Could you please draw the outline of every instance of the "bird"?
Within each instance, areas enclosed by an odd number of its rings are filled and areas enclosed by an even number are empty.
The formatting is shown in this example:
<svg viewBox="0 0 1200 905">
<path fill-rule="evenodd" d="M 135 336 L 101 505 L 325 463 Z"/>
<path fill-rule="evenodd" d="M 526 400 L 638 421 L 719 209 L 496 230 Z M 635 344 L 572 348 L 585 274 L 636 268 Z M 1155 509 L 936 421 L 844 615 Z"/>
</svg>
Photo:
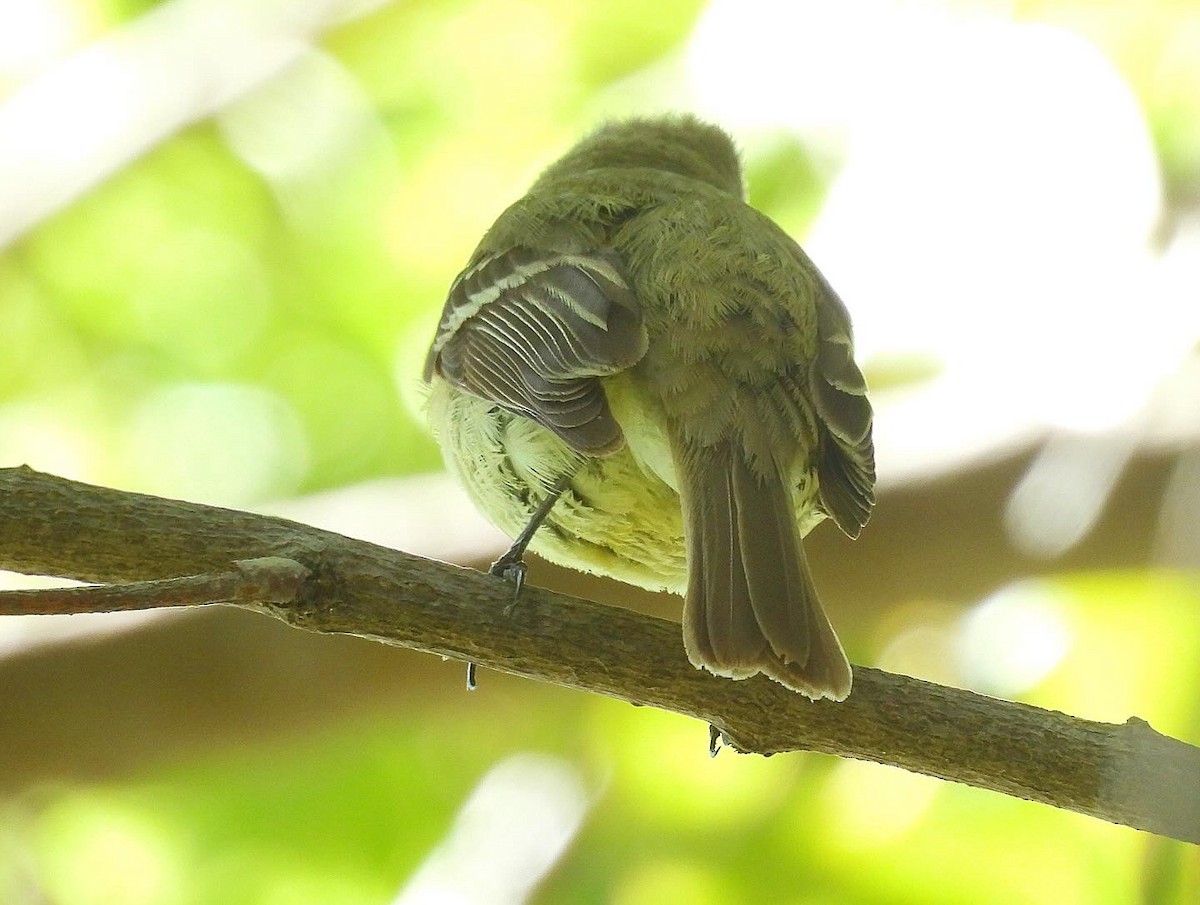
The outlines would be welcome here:
<svg viewBox="0 0 1200 905">
<path fill-rule="evenodd" d="M 811 699 L 845 700 L 852 688 L 852 667 L 817 595 L 802 539 L 826 517 L 853 539 L 867 523 L 875 502 L 873 415 L 863 374 L 854 358 L 852 328 L 846 307 L 800 246 L 776 223 L 746 202 L 740 154 L 728 132 L 689 113 L 611 121 L 591 132 L 541 173 L 526 195 L 500 214 L 451 285 L 425 363 L 427 418 L 449 469 L 485 517 L 517 541 L 492 570 L 522 581 L 525 546 L 549 561 L 647 588 L 683 595 L 682 644 L 692 666 L 741 680 L 760 673 Z"/>
</svg>

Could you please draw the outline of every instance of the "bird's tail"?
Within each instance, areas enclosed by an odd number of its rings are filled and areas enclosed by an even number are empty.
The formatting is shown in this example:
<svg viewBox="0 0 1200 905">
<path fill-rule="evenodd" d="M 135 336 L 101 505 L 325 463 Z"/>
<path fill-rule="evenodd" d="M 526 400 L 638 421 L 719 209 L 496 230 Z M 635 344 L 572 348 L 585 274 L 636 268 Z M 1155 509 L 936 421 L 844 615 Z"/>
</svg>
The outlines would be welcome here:
<svg viewBox="0 0 1200 905">
<path fill-rule="evenodd" d="M 852 677 L 849 662 L 818 599 L 801 542 L 792 495 L 777 463 L 767 463 L 756 469 L 737 440 L 725 440 L 711 446 L 683 451 L 677 456 L 688 552 L 688 582 L 683 619 L 684 642 L 691 663 L 717 674 L 741 679 L 759 672 L 811 698 L 842 700 L 850 693 Z"/>
</svg>

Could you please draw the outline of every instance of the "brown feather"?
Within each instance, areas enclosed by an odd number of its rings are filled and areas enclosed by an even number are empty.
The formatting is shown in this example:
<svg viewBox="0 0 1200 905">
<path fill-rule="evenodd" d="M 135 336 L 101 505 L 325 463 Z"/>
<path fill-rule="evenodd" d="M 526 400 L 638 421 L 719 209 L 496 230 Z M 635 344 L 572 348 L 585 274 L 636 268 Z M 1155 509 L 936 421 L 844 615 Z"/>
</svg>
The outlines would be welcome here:
<svg viewBox="0 0 1200 905">
<path fill-rule="evenodd" d="M 875 465 L 872 432 L 873 417 L 865 380 L 853 357 L 852 334 L 848 313 L 834 291 L 823 280 L 817 306 L 818 343 L 816 355 L 811 365 L 809 387 L 814 406 L 823 426 L 817 461 L 819 492 L 823 508 L 847 535 L 856 538 L 867 522 L 874 504 Z"/>
<path fill-rule="evenodd" d="M 740 445 L 726 439 L 710 446 L 686 448 L 677 443 L 688 554 L 689 577 L 683 617 L 685 646 L 692 663 L 718 674 L 742 677 L 760 672 L 812 698 L 845 699 L 851 688 L 850 666 L 817 597 L 800 540 L 793 503 L 778 468 L 765 476 L 752 467 Z"/>
<path fill-rule="evenodd" d="M 453 284 L 426 367 L 426 380 L 436 372 L 461 389 L 539 422 L 580 452 L 599 455 L 619 449 L 624 437 L 611 413 L 598 377 L 615 374 L 635 364 L 645 352 L 647 341 L 641 313 L 619 257 L 610 250 L 571 253 L 543 251 L 519 247 L 475 261 Z"/>
</svg>

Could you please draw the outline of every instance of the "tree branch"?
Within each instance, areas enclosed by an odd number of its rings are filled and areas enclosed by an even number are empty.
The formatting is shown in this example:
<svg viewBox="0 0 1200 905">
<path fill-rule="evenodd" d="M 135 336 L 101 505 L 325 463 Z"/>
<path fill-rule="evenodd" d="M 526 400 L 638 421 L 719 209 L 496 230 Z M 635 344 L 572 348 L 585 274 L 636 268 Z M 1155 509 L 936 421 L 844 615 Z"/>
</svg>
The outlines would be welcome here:
<svg viewBox="0 0 1200 905">
<path fill-rule="evenodd" d="M 281 557 L 262 557 L 256 559 L 235 561 L 229 571 L 153 581 L 77 587 L 0 591 L 0 615 L 53 615 L 119 612 L 157 608 L 206 605 L 215 603 L 244 604 L 288 604 L 294 602 L 309 571 L 295 561 Z"/>
<path fill-rule="evenodd" d="M 761 677 L 733 683 L 696 670 L 686 662 L 676 623 L 528 587 L 511 618 L 503 615 L 512 588 L 483 574 L 425 560 L 288 521 L 90 486 L 18 468 L 0 470 L 0 568 L 105 583 L 158 581 L 182 575 L 229 573 L 233 562 L 262 557 L 285 557 L 308 569 L 297 594 L 243 603 L 310 631 L 346 633 L 475 662 L 487 667 L 681 713 L 719 726 L 736 749 L 765 754 L 803 749 L 870 760 L 1035 801 L 1200 844 L 1200 749 L 1162 735 L 1137 718 L 1122 725 L 1099 723 L 863 667 L 855 669 L 855 688 L 848 701 L 813 703 Z"/>
</svg>

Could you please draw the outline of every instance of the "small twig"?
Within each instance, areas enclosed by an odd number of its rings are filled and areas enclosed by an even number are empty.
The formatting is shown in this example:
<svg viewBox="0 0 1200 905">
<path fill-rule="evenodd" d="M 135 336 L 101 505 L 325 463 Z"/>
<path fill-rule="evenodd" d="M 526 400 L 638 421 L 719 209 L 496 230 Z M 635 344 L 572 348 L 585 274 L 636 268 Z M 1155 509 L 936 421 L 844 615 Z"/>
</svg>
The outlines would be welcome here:
<svg viewBox="0 0 1200 905">
<path fill-rule="evenodd" d="M 100 613 L 223 603 L 285 604 L 294 601 L 308 571 L 303 565 L 284 557 L 262 557 L 235 562 L 231 571 L 151 581 L 63 588 L 0 590 L 0 615 L 61 614 Z"/>
</svg>

